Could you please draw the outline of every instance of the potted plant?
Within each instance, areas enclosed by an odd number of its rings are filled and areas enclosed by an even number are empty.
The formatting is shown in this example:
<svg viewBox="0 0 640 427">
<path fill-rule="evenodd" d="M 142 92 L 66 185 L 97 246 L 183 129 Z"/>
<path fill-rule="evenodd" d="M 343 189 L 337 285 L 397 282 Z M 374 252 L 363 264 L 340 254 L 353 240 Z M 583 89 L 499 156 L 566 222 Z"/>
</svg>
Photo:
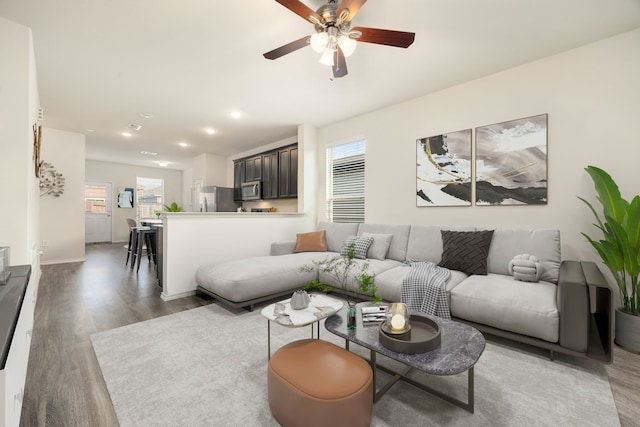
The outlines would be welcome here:
<svg viewBox="0 0 640 427">
<path fill-rule="evenodd" d="M 615 314 L 615 337 L 616 343 L 623 347 L 640 352 L 640 195 L 635 195 L 630 203 L 622 197 L 617 185 L 609 174 L 603 170 L 593 166 L 589 166 L 585 168 L 594 182 L 598 200 L 602 206 L 602 218 L 591 204 L 584 199 L 579 197 L 592 211 L 597 221 L 594 225 L 602 231 L 603 237 L 599 240 L 593 239 L 585 233 L 581 233 L 596 250 L 604 263 L 612 274 L 618 287 L 623 305 L 617 308 Z"/>
<path fill-rule="evenodd" d="M 355 282 L 357 285 L 357 292 L 366 295 L 371 296 L 374 303 L 380 302 L 381 298 L 375 294 L 378 288 L 375 285 L 375 274 L 369 272 L 369 261 L 359 263 L 355 261 L 355 243 L 351 243 L 346 246 L 346 250 L 344 255 L 338 255 L 319 261 L 313 261 L 314 266 L 304 265 L 300 270 L 307 272 L 313 271 L 317 267 L 319 271 L 330 275 L 336 282 L 337 286 L 324 283 L 316 279 L 310 282 L 306 286 L 307 289 L 318 289 L 326 293 L 334 291 L 342 293 L 346 296 L 348 305 L 347 312 L 347 329 L 354 329 L 356 326 L 355 309 L 356 299 L 353 298 L 354 290 L 348 285 Z"/>
<path fill-rule="evenodd" d="M 176 202 L 172 202 L 171 205 L 164 205 L 165 211 L 170 212 L 181 212 L 182 210 L 182 209 Z"/>
</svg>

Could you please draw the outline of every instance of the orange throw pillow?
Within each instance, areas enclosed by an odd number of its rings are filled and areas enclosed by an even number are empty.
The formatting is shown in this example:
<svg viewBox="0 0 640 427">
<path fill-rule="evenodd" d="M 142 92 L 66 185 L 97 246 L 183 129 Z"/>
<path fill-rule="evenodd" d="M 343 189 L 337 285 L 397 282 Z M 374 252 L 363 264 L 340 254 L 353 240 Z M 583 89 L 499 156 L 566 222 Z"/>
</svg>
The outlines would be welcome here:
<svg viewBox="0 0 640 427">
<path fill-rule="evenodd" d="M 295 245 L 294 253 L 307 252 L 327 252 L 326 239 L 326 230 L 320 230 L 320 231 L 305 233 L 301 233 L 297 234 L 296 247 Z"/>
</svg>

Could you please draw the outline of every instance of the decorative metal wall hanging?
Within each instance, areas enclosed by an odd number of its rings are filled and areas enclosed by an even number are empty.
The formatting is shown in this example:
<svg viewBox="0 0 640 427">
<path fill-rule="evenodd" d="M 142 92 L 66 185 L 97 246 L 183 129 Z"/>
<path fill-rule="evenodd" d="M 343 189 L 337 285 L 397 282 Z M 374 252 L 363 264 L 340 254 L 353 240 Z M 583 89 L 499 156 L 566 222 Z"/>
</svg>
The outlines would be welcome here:
<svg viewBox="0 0 640 427">
<path fill-rule="evenodd" d="M 42 162 L 40 159 L 41 143 L 42 127 L 37 124 L 33 124 L 34 142 L 34 147 L 32 159 L 33 159 L 35 168 L 35 176 L 40 179 L 40 170 L 42 166 Z"/>
<path fill-rule="evenodd" d="M 54 197 L 58 197 L 63 194 L 64 190 L 65 179 L 62 174 L 57 172 L 52 164 L 47 162 L 42 162 L 40 169 L 40 196 L 50 195 Z"/>
</svg>

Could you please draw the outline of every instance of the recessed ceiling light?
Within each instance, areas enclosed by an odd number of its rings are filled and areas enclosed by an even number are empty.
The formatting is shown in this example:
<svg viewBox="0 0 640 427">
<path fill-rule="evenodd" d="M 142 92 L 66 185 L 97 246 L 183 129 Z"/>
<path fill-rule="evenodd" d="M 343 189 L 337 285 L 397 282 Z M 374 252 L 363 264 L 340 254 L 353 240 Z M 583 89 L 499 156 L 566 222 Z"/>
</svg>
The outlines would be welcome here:
<svg viewBox="0 0 640 427">
<path fill-rule="evenodd" d="M 157 152 L 145 151 L 141 151 L 140 153 L 144 155 L 156 156 L 158 154 Z"/>
<path fill-rule="evenodd" d="M 127 132 L 122 132 L 121 135 L 125 137 L 131 137 L 132 135 L 131 133 Z"/>
<path fill-rule="evenodd" d="M 179 146 L 184 147 L 182 148 L 188 147 L 188 143 L 184 142 L 181 142 L 180 141 Z"/>
<path fill-rule="evenodd" d="M 162 167 L 167 167 L 168 165 L 168 163 L 166 162 L 158 162 L 158 165 Z"/>
<path fill-rule="evenodd" d="M 131 124 L 129 125 L 130 129 L 131 129 L 135 131 L 139 131 L 142 127 L 141 125 L 135 124 Z"/>
<path fill-rule="evenodd" d="M 153 114 L 146 112 L 142 112 L 141 111 L 140 116 L 146 119 L 150 119 L 153 118 Z"/>
<path fill-rule="evenodd" d="M 205 132 L 210 135 L 213 135 L 215 132 L 216 131 L 212 128 L 209 128 L 205 129 Z"/>
<path fill-rule="evenodd" d="M 232 115 L 230 116 L 236 119 L 239 119 L 242 115 L 239 111 L 232 111 L 230 114 Z"/>
<path fill-rule="evenodd" d="M 94 132 L 94 129 L 90 129 L 88 128 L 83 130 L 86 131 L 84 132 L 90 133 Z"/>
</svg>

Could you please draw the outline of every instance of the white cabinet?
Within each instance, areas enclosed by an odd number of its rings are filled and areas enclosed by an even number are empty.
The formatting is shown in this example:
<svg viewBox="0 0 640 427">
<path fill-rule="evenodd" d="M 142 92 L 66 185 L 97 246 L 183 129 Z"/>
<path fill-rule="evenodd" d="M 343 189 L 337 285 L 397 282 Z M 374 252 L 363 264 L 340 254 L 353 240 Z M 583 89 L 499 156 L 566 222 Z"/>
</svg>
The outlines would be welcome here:
<svg viewBox="0 0 640 427">
<path fill-rule="evenodd" d="M 28 282 L 9 348 L 4 369 L 0 370 L 0 426 L 7 427 L 19 426 L 24 390 L 33 327 L 35 306 L 37 295 L 37 285 L 35 277 L 28 274 L 21 279 Z M 11 281 L 19 278 L 12 275 Z"/>
</svg>

